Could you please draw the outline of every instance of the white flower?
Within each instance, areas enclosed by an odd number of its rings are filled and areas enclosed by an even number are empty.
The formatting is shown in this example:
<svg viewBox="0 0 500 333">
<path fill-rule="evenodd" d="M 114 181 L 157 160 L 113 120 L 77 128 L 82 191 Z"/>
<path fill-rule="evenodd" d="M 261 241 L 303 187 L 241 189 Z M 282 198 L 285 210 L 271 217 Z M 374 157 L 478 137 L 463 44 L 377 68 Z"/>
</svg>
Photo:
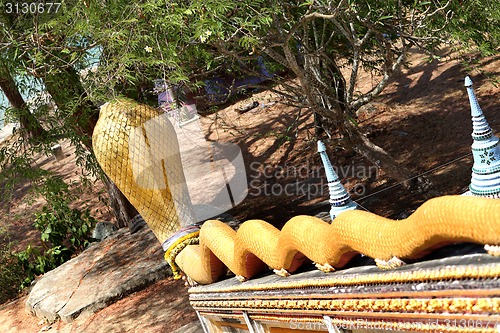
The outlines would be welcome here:
<svg viewBox="0 0 500 333">
<path fill-rule="evenodd" d="M 151 53 L 153 51 L 152 47 L 148 46 L 147 45 L 144 49 L 147 53 Z"/>
<path fill-rule="evenodd" d="M 200 40 L 202 43 L 206 42 L 207 39 L 212 35 L 212 31 L 208 30 L 205 31 L 205 32 L 200 35 Z"/>
</svg>

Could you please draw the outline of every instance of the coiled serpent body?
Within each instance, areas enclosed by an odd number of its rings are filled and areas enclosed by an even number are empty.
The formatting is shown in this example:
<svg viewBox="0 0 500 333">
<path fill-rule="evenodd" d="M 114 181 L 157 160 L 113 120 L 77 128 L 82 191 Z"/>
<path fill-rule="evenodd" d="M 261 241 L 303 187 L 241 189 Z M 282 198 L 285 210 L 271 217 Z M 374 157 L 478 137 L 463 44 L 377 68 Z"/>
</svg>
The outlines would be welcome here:
<svg viewBox="0 0 500 333">
<path fill-rule="evenodd" d="M 310 260 L 316 263 L 318 268 L 327 271 L 342 267 L 355 255 L 360 253 L 376 259 L 380 267 L 389 268 L 400 264 L 399 259 L 416 259 L 436 247 L 455 242 L 471 242 L 488 245 L 489 252 L 497 256 L 500 243 L 500 200 L 463 196 L 444 196 L 427 201 L 405 220 L 391 220 L 364 211 L 348 211 L 341 214 L 330 224 L 312 216 L 297 216 L 288 221 L 281 231 L 262 220 L 251 220 L 242 224 L 237 232 L 222 222 L 214 220 L 206 221 L 199 232 L 199 245 L 187 245 L 177 256 L 175 261 L 188 276 L 198 283 L 207 284 L 218 280 L 225 276 L 227 268 L 242 278 L 251 278 L 269 266 L 281 274 L 295 271 L 304 262 Z M 172 178 L 176 184 L 185 183 L 181 169 L 176 138 L 163 130 L 163 137 L 145 139 L 148 154 L 155 151 L 152 145 L 159 144 L 172 151 L 169 162 L 160 162 L 155 167 L 148 164 L 148 168 L 156 168 L 156 179 L 163 177 L 171 181 L 164 181 L 164 187 L 144 186 L 140 179 L 146 178 L 147 172 L 138 177 L 134 174 L 129 145 L 132 132 L 137 128 L 144 129 L 145 122 L 161 115 L 155 109 L 140 105 L 126 99 L 106 104 L 101 110 L 101 115 L 93 136 L 94 151 L 103 169 L 139 211 L 158 238 L 162 242 L 184 224 L 182 216 L 189 216 L 188 207 L 183 204 L 187 190 L 183 188 L 175 190 L 181 195 L 172 195 Z M 172 125 L 163 124 L 164 128 Z"/>
</svg>

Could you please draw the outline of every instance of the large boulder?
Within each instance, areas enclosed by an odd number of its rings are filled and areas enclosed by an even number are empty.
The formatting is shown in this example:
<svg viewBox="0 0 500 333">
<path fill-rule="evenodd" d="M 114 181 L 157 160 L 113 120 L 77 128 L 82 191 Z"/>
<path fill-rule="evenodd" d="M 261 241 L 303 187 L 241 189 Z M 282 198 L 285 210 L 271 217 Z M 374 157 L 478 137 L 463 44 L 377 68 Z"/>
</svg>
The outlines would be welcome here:
<svg viewBox="0 0 500 333">
<path fill-rule="evenodd" d="M 48 321 L 53 322 L 60 318 L 63 322 L 70 322 L 79 316 L 91 314 L 132 293 L 142 289 L 159 280 L 171 275 L 171 270 L 163 258 L 164 254 L 160 244 L 149 228 L 143 228 L 134 234 L 130 234 L 128 228 L 123 228 L 99 243 L 94 243 L 78 256 L 42 276 L 31 291 L 26 303 L 26 308 L 33 314 Z"/>
</svg>

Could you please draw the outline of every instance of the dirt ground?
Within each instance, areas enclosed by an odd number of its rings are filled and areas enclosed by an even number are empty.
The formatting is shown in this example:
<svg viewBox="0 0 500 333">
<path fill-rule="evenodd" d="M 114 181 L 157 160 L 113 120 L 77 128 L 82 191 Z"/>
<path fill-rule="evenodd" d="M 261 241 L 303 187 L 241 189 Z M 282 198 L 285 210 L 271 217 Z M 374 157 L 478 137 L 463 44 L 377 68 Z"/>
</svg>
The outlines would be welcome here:
<svg viewBox="0 0 500 333">
<path fill-rule="evenodd" d="M 72 333 L 112 333 L 135 332 L 172 332 L 183 326 L 196 320 L 197 318 L 189 303 L 187 289 L 182 281 L 169 278 L 158 282 L 141 291 L 134 293 L 87 318 L 79 319 L 67 325 L 60 321 L 51 325 L 35 317 L 28 315 L 24 307 L 25 296 L 18 299 L 11 303 L 0 308 L 0 328 L 3 333 L 16 333 L 21 332 L 32 333 L 37 332 Z"/>
<path fill-rule="evenodd" d="M 445 57 L 440 61 L 429 62 L 424 55 L 416 53 L 410 57 L 411 66 L 393 79 L 387 89 L 372 103 L 364 107 L 359 116 L 359 125 L 373 142 L 385 149 L 401 163 L 418 175 L 426 175 L 432 182 L 436 190 L 443 194 L 457 194 L 465 191 L 469 183 L 472 161 L 470 150 L 472 128 L 469 105 L 463 79 L 468 72 L 457 59 Z M 240 219 L 260 218 L 279 226 L 296 214 L 311 213 L 310 206 L 326 199 L 328 194 L 313 133 L 312 116 L 306 112 L 278 104 L 279 100 L 274 93 L 263 91 L 213 114 L 203 117 L 201 121 L 209 139 L 238 144 L 244 156 L 250 186 L 247 198 L 230 213 Z M 196 318 L 187 301 L 186 290 L 181 283 L 165 280 L 137 293 L 131 295 L 101 311 L 84 321 L 68 325 L 57 323 L 49 331 L 62 330 L 66 332 L 104 332 L 104 327 L 110 327 L 106 332 L 132 332 L 143 326 L 142 332 L 156 331 L 169 332 Z M 383 171 L 340 144 L 335 136 L 326 142 L 333 162 L 338 168 L 339 176 L 356 201 L 368 210 L 384 216 L 397 217 L 419 206 L 427 197 L 408 192 L 384 175 Z M 37 200 L 32 204 L 25 201 L 30 184 L 24 184 L 16 193 L 14 200 L 1 208 L 0 227 L 4 226 L 19 250 L 38 241 L 39 236 L 32 226 L 33 212 L 41 208 L 43 201 Z M 500 134 L 500 113 L 496 113 L 500 88 L 491 78 L 499 80 L 500 62 L 498 57 L 477 58 L 477 69 L 469 69 L 480 104 L 495 133 Z M 6 332 L 39 332 L 45 325 L 24 312 L 24 297 L 0 307 L 0 327 Z M 95 183 L 93 188 L 82 190 L 77 206 L 92 206 L 92 213 L 100 221 L 113 221 L 112 214 L 106 206 L 106 195 L 101 183 Z M 64 143 L 63 149 L 69 156 L 60 163 L 51 158 L 40 158 L 37 165 L 57 172 L 68 182 L 74 181 L 76 192 L 82 171 L 75 166 L 71 147 Z M 159 296 L 164 305 L 178 304 L 175 315 L 167 322 L 156 323 L 148 305 L 158 303 Z M 242 114 L 236 111 L 238 107 L 254 100 L 264 105 Z M 359 89 L 365 89 L 374 79 L 366 73 Z M 296 184 L 288 188 L 293 193 L 277 193 L 287 184 Z M 117 331 L 116 323 L 124 323 Z M 154 329 L 148 326 L 152 322 L 156 325 Z"/>
</svg>

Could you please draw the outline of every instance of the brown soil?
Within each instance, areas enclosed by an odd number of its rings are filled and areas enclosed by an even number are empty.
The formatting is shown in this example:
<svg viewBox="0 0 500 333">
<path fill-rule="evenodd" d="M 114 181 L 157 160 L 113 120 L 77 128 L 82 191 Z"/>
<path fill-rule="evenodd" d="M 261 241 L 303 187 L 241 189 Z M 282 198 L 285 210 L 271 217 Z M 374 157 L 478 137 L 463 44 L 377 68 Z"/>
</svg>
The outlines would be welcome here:
<svg viewBox="0 0 500 333">
<path fill-rule="evenodd" d="M 444 194 L 459 194 L 469 185 L 472 162 L 470 151 L 471 137 L 470 107 L 462 81 L 467 72 L 456 59 L 445 58 L 441 61 L 428 62 L 422 54 L 414 53 L 411 58 L 411 68 L 394 78 L 390 85 L 377 100 L 364 108 L 359 117 L 360 126 L 374 142 L 384 148 L 401 163 L 417 174 L 425 174 L 434 183 L 434 188 Z M 229 212 L 240 219 L 257 218 L 264 219 L 278 226 L 294 215 L 313 212 L 309 206 L 327 199 L 326 185 L 314 139 L 311 115 L 304 110 L 300 113 L 296 109 L 278 104 L 256 108 L 240 115 L 236 109 L 252 100 L 268 104 L 279 100 L 275 94 L 265 91 L 202 118 L 202 123 L 207 132 L 207 139 L 237 143 L 243 152 L 250 184 L 249 196 L 239 206 Z M 180 283 L 165 280 L 124 299 L 95 314 L 87 320 L 68 325 L 57 323 L 52 327 L 69 332 L 101 332 L 155 331 L 170 332 L 195 318 L 186 297 L 186 290 Z M 408 193 L 362 157 L 351 152 L 334 136 L 327 144 L 332 161 L 341 171 L 340 176 L 355 200 L 368 210 L 384 216 L 396 217 L 417 207 L 425 200 L 425 196 Z M 4 206 L 0 212 L 3 216 L 0 227 L 5 226 L 20 250 L 30 243 L 36 243 L 39 236 L 32 226 L 32 213 L 43 205 L 43 201 L 37 200 L 32 204 L 25 203 L 29 183 L 18 190 L 8 208 Z M 493 130 L 499 132 L 500 114 L 493 112 L 500 92 L 500 88 L 486 77 L 498 78 L 500 61 L 498 57 L 477 59 L 477 68 L 471 72 L 477 97 Z M 37 332 L 44 326 L 24 312 L 24 298 L 0 308 L 0 327 L 6 332 Z M 84 190 L 76 206 L 89 205 L 98 220 L 113 220 L 111 212 L 106 207 L 106 196 L 101 183 L 96 183 L 93 189 Z M 58 172 L 67 181 L 78 181 L 82 171 L 75 166 L 71 149 L 66 143 L 63 148 L 70 156 L 61 162 L 48 158 L 39 158 L 38 165 Z M 178 304 L 170 320 L 155 320 L 155 311 Z M 288 188 L 296 195 L 266 195 L 290 183 L 296 184 Z M 366 74 L 359 89 L 365 89 L 374 79 Z"/>
<path fill-rule="evenodd" d="M 67 325 L 60 321 L 51 325 L 27 314 L 24 307 L 25 297 L 20 298 L 0 309 L 0 328 L 3 333 L 15 333 L 22 332 L 31 333 L 44 331 L 62 333 L 112 333 L 135 332 L 172 332 L 183 326 L 196 320 L 197 318 L 189 303 L 187 291 L 182 281 L 169 278 L 158 282 L 141 291 L 134 293 L 87 318 L 79 319 Z"/>
</svg>

